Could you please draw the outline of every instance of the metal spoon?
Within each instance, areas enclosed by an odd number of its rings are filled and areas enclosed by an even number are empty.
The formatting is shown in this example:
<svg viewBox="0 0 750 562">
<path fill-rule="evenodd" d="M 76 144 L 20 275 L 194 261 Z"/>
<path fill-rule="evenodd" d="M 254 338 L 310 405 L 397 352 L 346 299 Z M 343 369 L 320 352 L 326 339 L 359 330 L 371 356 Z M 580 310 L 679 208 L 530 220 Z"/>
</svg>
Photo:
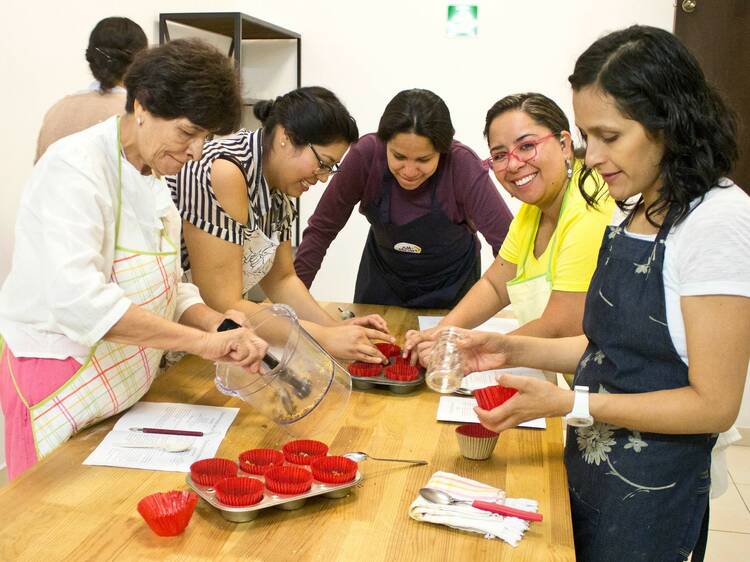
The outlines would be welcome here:
<svg viewBox="0 0 750 562">
<path fill-rule="evenodd" d="M 428 464 L 428 461 L 422 460 L 395 459 L 391 458 L 380 458 L 369 455 L 367 453 L 359 451 L 342 454 L 344 455 L 341 455 L 352 460 L 358 463 L 365 460 L 370 459 L 379 461 L 398 462 L 407 463 L 417 465 L 424 465 Z"/>
<path fill-rule="evenodd" d="M 190 450 L 192 447 L 192 443 L 185 441 L 168 441 L 163 443 L 153 444 L 139 444 L 123 443 L 117 444 L 118 447 L 127 448 L 152 449 L 159 449 L 171 453 L 178 453 Z"/>
<path fill-rule="evenodd" d="M 539 513 L 522 510 L 490 502 L 459 500 L 450 495 L 444 491 L 432 488 L 421 488 L 419 492 L 422 497 L 428 501 L 441 505 L 462 504 L 467 504 L 481 510 L 531 521 L 542 521 L 542 515 Z"/>
</svg>

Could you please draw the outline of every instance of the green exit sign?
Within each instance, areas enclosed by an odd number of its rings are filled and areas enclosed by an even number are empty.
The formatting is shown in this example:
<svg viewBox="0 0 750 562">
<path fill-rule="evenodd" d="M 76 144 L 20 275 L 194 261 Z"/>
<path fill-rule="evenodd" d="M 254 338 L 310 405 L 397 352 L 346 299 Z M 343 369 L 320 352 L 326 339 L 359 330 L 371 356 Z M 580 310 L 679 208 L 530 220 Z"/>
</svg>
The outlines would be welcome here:
<svg viewBox="0 0 750 562">
<path fill-rule="evenodd" d="M 458 4 L 456 5 L 448 5 L 447 20 L 447 35 L 450 37 L 476 37 L 478 33 L 478 6 L 469 4 Z"/>
</svg>

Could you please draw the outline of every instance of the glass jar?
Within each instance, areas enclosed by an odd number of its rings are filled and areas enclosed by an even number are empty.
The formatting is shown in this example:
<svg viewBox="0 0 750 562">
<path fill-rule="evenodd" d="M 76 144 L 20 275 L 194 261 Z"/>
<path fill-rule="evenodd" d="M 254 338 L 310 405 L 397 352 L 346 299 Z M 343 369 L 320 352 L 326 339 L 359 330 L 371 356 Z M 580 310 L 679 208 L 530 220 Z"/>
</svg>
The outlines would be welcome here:
<svg viewBox="0 0 750 562">
<path fill-rule="evenodd" d="M 310 436 L 323 431 L 339 421 L 346 408 L 351 391 L 351 380 L 349 375 L 317 342 L 299 323 L 293 310 L 286 306 L 277 304 L 267 307 L 248 317 L 247 325 L 253 329 L 257 335 L 268 343 L 268 349 L 258 373 L 250 373 L 238 366 L 217 362 L 215 384 L 223 394 L 239 397 L 265 416 L 286 429 L 289 434 L 296 437 Z"/>
<path fill-rule="evenodd" d="M 438 393 L 449 394 L 454 392 L 460 387 L 464 374 L 464 367 L 458 347 L 459 331 L 454 328 L 448 328 L 440 332 L 436 343 L 433 347 L 425 377 L 427 386 Z"/>
</svg>

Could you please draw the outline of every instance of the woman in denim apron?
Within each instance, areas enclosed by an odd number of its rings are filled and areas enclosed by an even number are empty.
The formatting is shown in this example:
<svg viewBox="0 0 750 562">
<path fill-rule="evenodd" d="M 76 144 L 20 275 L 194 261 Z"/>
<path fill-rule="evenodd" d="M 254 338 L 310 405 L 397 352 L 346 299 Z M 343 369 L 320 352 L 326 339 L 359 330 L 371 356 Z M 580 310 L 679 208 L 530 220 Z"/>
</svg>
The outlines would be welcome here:
<svg viewBox="0 0 750 562">
<path fill-rule="evenodd" d="M 737 154 L 736 126 L 730 111 L 706 80 L 696 60 L 674 36 L 661 29 L 636 26 L 599 38 L 578 60 L 570 80 L 577 123 L 587 144 L 585 162 L 608 182 L 610 193 L 627 213 L 605 233 L 597 267 L 586 299 L 583 336 L 556 340 L 463 332 L 468 371 L 517 365 L 560 371 L 576 368 L 575 392 L 541 381 L 508 375 L 497 377 L 500 384 L 518 389 L 518 394 L 493 411 L 477 410 L 482 424 L 498 432 L 531 418 L 571 414 L 565 452 L 577 559 L 585 561 L 650 561 L 703 560 L 707 535 L 711 456 L 717 433 L 730 428 L 739 410 L 750 353 L 750 198 L 727 178 Z"/>
</svg>

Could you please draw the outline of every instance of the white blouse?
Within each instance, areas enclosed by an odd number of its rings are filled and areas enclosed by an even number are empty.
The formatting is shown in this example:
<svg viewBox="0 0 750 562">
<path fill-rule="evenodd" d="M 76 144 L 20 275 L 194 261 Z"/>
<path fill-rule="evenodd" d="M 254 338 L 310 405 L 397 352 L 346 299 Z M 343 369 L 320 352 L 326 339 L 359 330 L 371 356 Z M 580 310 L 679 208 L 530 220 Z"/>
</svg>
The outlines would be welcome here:
<svg viewBox="0 0 750 562">
<path fill-rule="evenodd" d="M 91 348 L 119 321 L 131 304 L 118 285 L 110 281 L 115 249 L 115 224 L 118 196 L 117 119 L 113 118 L 54 143 L 36 165 L 22 195 L 15 231 L 15 245 L 11 270 L 0 292 L 0 333 L 16 356 L 63 359 L 71 357 L 81 361 L 87 357 Z M 152 176 L 144 176 L 123 157 L 122 162 L 122 204 L 119 246 L 153 252 L 160 251 L 160 231 L 165 217 L 170 239 L 179 247 L 181 221 L 165 182 Z M 177 291 L 176 321 L 190 306 L 203 302 L 195 285 L 181 283 Z"/>
</svg>

